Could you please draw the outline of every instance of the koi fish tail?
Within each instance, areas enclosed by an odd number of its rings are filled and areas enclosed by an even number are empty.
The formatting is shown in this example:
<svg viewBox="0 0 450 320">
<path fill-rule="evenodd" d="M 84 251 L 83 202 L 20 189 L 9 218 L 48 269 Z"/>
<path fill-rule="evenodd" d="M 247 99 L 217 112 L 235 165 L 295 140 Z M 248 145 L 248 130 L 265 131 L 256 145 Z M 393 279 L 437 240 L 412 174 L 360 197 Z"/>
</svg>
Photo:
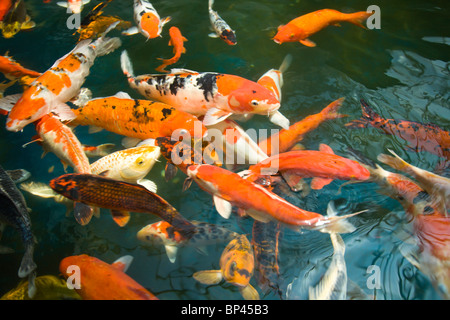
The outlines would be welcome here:
<svg viewBox="0 0 450 320">
<path fill-rule="evenodd" d="M 352 13 L 350 14 L 346 14 L 344 20 L 348 22 L 358 26 L 362 28 L 367 29 L 363 24 L 373 13 L 373 12 L 367 13 L 369 12 L 361 11 L 359 12 Z"/>
<path fill-rule="evenodd" d="M 329 202 L 327 210 L 327 215 L 324 220 L 322 220 L 316 225 L 315 229 L 325 233 L 349 233 L 353 232 L 356 228 L 347 219 L 351 217 L 367 211 L 365 210 L 341 216 L 336 216 L 337 211 L 334 207 L 333 202 Z"/>
<path fill-rule="evenodd" d="M 342 97 L 338 99 L 329 104 L 328 106 L 321 111 L 322 115 L 327 119 L 334 119 L 339 118 L 346 117 L 349 115 L 341 114 L 337 112 L 342 105 L 345 99 L 346 98 Z"/>
<path fill-rule="evenodd" d="M 209 0 L 208 2 L 208 6 L 209 10 L 213 10 L 212 9 L 214 3 L 214 0 Z"/>
<path fill-rule="evenodd" d="M 292 56 L 291 54 L 287 54 L 281 64 L 278 70 L 282 73 L 283 73 L 288 69 L 292 62 Z"/>
<path fill-rule="evenodd" d="M 371 122 L 375 121 L 379 121 L 383 120 L 381 116 L 372 109 L 365 100 L 361 99 L 360 101 L 361 105 L 363 118 Z"/>
<path fill-rule="evenodd" d="M 22 259 L 20 267 L 18 273 L 19 278 L 23 278 L 27 276 L 33 272 L 37 267 L 33 259 L 34 245 L 33 243 L 29 243 L 26 247 L 24 255 Z"/>
<path fill-rule="evenodd" d="M 402 159 L 393 151 L 389 149 L 388 149 L 390 153 L 392 153 L 395 157 L 384 154 L 379 154 L 377 158 L 378 160 L 379 161 L 383 163 L 388 165 L 393 168 L 401 171 L 408 167 L 410 165 Z"/>
<path fill-rule="evenodd" d="M 122 42 L 121 41 L 118 37 L 110 38 L 102 38 L 104 37 L 97 39 L 94 44 L 95 48 L 96 56 L 103 56 L 108 54 L 112 52 L 116 49 L 121 46 Z"/>
<path fill-rule="evenodd" d="M 132 64 L 128 54 L 126 50 L 124 50 L 121 55 L 120 59 L 121 65 L 122 70 L 125 76 L 127 76 L 127 78 L 135 78 Z"/>
</svg>

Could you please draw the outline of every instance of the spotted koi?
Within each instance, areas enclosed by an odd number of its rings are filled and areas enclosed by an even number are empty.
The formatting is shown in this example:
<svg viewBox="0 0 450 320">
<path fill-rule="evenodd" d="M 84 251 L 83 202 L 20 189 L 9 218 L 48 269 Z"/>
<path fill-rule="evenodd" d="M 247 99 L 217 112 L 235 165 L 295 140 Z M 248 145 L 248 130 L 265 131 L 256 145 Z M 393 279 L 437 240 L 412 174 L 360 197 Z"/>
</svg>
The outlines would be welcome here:
<svg viewBox="0 0 450 320">
<path fill-rule="evenodd" d="M 229 45 L 236 45 L 237 43 L 235 32 L 225 21 L 225 20 L 221 18 L 217 12 L 212 9 L 213 3 L 214 5 L 214 0 L 208 0 L 208 7 L 209 15 L 211 26 L 214 31 L 214 33 L 209 34 L 210 37 L 215 38 L 220 38 L 225 41 Z"/>
</svg>

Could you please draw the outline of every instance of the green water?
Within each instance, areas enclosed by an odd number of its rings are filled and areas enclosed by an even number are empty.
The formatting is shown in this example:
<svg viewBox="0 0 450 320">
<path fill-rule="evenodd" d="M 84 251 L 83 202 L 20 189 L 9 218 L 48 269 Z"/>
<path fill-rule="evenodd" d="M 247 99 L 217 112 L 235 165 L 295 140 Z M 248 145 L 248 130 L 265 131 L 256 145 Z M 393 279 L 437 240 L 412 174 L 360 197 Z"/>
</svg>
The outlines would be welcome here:
<svg viewBox="0 0 450 320">
<path fill-rule="evenodd" d="M 292 64 L 284 76 L 283 99 L 280 111 L 294 123 L 307 115 L 317 113 L 332 101 L 341 97 L 346 98 L 341 111 L 350 117 L 326 122 L 306 137 L 302 143 L 306 148 L 316 150 L 321 142 L 328 144 L 341 156 L 349 145 L 373 160 L 389 147 L 409 162 L 426 170 L 434 170 L 439 158 L 426 152 L 415 153 L 406 150 L 406 142 L 396 137 L 384 135 L 376 129 L 348 129 L 343 124 L 362 115 L 358 99 L 365 98 L 374 109 L 384 117 L 434 123 L 444 129 L 450 130 L 449 75 L 450 47 L 446 44 L 427 41 L 425 37 L 448 37 L 449 6 L 447 1 L 241 1 L 217 0 L 214 7 L 236 32 L 238 44 L 230 47 L 219 39 L 210 38 L 207 0 L 152 1 L 161 17 L 171 16 L 172 20 L 163 30 L 163 37 L 147 41 L 143 36 L 122 37 L 122 48 L 108 55 L 97 59 L 84 86 L 90 88 L 94 97 L 109 96 L 124 90 L 133 97 L 140 98 L 129 86 L 120 69 L 119 55 L 123 48 L 129 52 L 136 74 L 152 73 L 159 64 L 158 57 L 168 58 L 172 56 L 172 47 L 168 47 L 168 27 L 177 25 L 188 40 L 185 44 L 187 51 L 174 67 L 234 74 L 256 81 L 267 70 L 278 67 L 288 53 L 293 56 Z M 84 227 L 77 224 L 72 215 L 65 216 L 65 207 L 50 200 L 42 199 L 25 193 L 36 238 L 35 258 L 38 275 L 58 274 L 59 263 L 64 257 L 84 253 L 110 263 L 124 255 L 132 255 L 135 260 L 126 273 L 161 299 L 242 299 L 237 289 L 229 284 L 207 286 L 196 282 L 191 276 L 195 271 L 219 268 L 219 259 L 225 244 L 221 243 L 207 247 L 208 255 L 202 255 L 191 247 L 180 248 L 176 263 L 170 263 L 162 247 L 147 247 L 137 241 L 135 233 L 147 224 L 157 221 L 155 216 L 134 213 L 126 228 L 117 227 L 106 210 Z M 297 195 L 286 198 L 292 203 L 308 210 L 325 213 L 328 201 L 333 200 L 346 213 L 366 209 L 370 210 L 351 220 L 358 229 L 353 233 L 344 235 L 348 277 L 370 297 L 378 299 L 440 299 L 429 279 L 412 265 L 400 254 L 398 232 L 409 227 L 405 213 L 399 203 L 379 193 L 377 185 L 366 183 L 345 186 L 339 194 L 340 181 L 335 181 L 323 189 L 311 193 L 306 199 Z M 48 4 L 27 0 L 27 9 L 37 25 L 33 31 L 19 33 L 13 39 L 0 39 L 0 53 L 8 52 L 25 67 L 43 72 L 75 46 L 77 37 L 66 27 L 67 13 L 53 1 Z M 307 299 L 308 285 L 320 278 L 331 259 L 332 248 L 329 236 L 318 232 L 306 231 L 300 234 L 283 228 L 280 238 L 279 257 L 282 297 L 273 292 L 264 295 L 253 278 L 252 283 L 264 299 L 284 299 L 289 286 L 289 298 Z M 297 43 L 278 45 L 271 40 L 278 26 L 300 15 L 323 8 L 331 8 L 346 12 L 361 11 L 374 3 L 381 8 L 381 30 L 365 30 L 343 22 L 342 27 L 329 27 L 311 37 L 318 47 L 309 48 Z M 158 184 L 158 193 L 189 219 L 212 222 L 251 236 L 252 219 L 241 219 L 234 215 L 228 221 L 219 216 L 213 205 L 211 196 L 194 184 L 185 192 L 181 192 L 184 175 L 179 172 L 175 180 L 166 183 L 162 175 L 165 161 L 161 159 L 147 176 Z M 30 124 L 19 134 L 2 129 L 0 136 L 0 163 L 6 169 L 23 168 L 31 172 L 33 181 L 45 182 L 64 173 L 61 163 L 52 153 L 41 158 L 42 148 L 35 143 L 22 148 L 36 134 Z M 18 233 L 11 228 L 6 228 L 1 244 L 16 249 L 14 254 L 0 255 L 0 296 L 18 284 L 17 271 L 24 251 Z M 122 137 L 108 132 L 89 134 L 87 128 L 80 127 L 74 130 L 82 143 L 92 145 L 113 142 L 119 149 Z M 104 11 L 132 22 L 132 0 L 113 0 Z M 381 289 L 369 289 L 367 268 L 373 264 L 381 269 Z M 255 116 L 251 121 L 242 124 L 244 128 L 276 128 L 265 117 Z M 6 94 L 20 93 L 20 87 L 12 87 Z M 83 15 L 98 2 L 93 1 L 84 8 Z M 52 165 L 55 171 L 47 172 Z M 0 125 L 4 127 L 5 117 Z"/>
</svg>

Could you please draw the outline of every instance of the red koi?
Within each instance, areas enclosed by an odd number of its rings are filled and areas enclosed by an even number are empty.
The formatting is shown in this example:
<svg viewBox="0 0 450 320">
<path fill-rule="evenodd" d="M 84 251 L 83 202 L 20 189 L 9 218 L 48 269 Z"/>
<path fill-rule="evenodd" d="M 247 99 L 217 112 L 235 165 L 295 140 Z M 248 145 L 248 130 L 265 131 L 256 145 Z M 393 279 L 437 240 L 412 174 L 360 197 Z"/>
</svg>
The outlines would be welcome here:
<svg viewBox="0 0 450 320">
<path fill-rule="evenodd" d="M 171 59 L 167 59 L 157 58 L 163 62 L 164 63 L 155 69 L 159 72 L 169 72 L 164 69 L 169 65 L 174 64 L 180 59 L 181 55 L 182 54 L 186 52 L 186 50 L 184 46 L 184 42 L 189 40 L 187 40 L 184 36 L 182 36 L 181 32 L 177 27 L 173 26 L 169 29 L 170 40 L 168 45 L 173 46 L 173 51 L 174 55 Z"/>
</svg>

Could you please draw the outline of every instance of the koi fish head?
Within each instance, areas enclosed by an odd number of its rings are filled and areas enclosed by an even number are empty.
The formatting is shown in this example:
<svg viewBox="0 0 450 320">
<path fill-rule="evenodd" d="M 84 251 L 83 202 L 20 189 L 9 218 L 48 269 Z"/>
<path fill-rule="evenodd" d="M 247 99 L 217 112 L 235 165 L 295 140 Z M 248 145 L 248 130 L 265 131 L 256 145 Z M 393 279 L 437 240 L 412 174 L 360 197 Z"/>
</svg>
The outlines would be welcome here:
<svg viewBox="0 0 450 320">
<path fill-rule="evenodd" d="M 220 35 L 220 38 L 225 41 L 228 45 L 236 45 L 237 43 L 236 36 L 232 29 L 226 29 L 225 31 L 224 29 Z"/>
<path fill-rule="evenodd" d="M 177 232 L 167 221 L 161 221 L 156 223 L 150 224 L 141 229 L 137 234 L 138 239 L 143 242 L 148 242 L 153 244 L 158 241 L 164 244 L 178 244 L 184 240 L 180 233 Z"/>
<path fill-rule="evenodd" d="M 69 0 L 68 3 L 68 7 L 71 11 L 73 14 L 77 14 L 81 13 L 83 4 L 83 1 L 81 0 Z"/>
<path fill-rule="evenodd" d="M 2 34 L 4 38 L 11 38 L 18 33 L 21 29 L 21 24 L 17 21 L 7 24 L 4 24 L 2 30 Z"/>
<path fill-rule="evenodd" d="M 142 178 L 146 176 L 153 166 L 160 155 L 160 148 L 156 146 L 143 145 L 145 146 L 130 149 L 131 154 L 125 158 L 126 164 L 121 168 L 120 173 L 121 177 L 125 180 L 137 180 Z"/>
<path fill-rule="evenodd" d="M 220 260 L 220 264 L 223 277 L 228 282 L 236 286 L 245 287 L 248 285 L 253 274 L 254 264 L 254 258 L 253 251 L 250 244 L 244 234 L 231 241 L 224 250 Z"/>
<path fill-rule="evenodd" d="M 235 90 L 229 95 L 228 99 L 228 103 L 231 110 L 237 113 L 250 113 L 267 115 L 272 113 L 279 109 L 280 103 L 278 99 L 267 89 L 262 86 L 255 83 L 256 84 L 249 84 L 239 89 Z"/>
<path fill-rule="evenodd" d="M 77 183 L 73 178 L 73 174 L 65 174 L 63 175 L 58 177 L 51 180 L 50 179 L 49 185 L 54 191 L 67 197 L 71 199 L 76 199 L 78 198 Z"/>
<path fill-rule="evenodd" d="M 288 24 L 286 25 L 282 25 L 278 27 L 278 29 L 277 33 L 274 37 L 273 39 L 275 43 L 280 44 L 287 42 L 293 42 L 298 41 L 301 37 L 301 31 L 299 28 L 292 24 Z"/>
<path fill-rule="evenodd" d="M 22 96 L 17 102 L 11 110 L 8 116 L 6 123 L 6 129 L 10 131 L 16 132 L 21 130 L 27 125 L 39 119 L 48 113 L 46 108 L 44 108 L 46 102 L 44 98 L 32 98 L 35 92 L 34 87 L 30 87 L 29 89 L 24 92 Z"/>
</svg>

